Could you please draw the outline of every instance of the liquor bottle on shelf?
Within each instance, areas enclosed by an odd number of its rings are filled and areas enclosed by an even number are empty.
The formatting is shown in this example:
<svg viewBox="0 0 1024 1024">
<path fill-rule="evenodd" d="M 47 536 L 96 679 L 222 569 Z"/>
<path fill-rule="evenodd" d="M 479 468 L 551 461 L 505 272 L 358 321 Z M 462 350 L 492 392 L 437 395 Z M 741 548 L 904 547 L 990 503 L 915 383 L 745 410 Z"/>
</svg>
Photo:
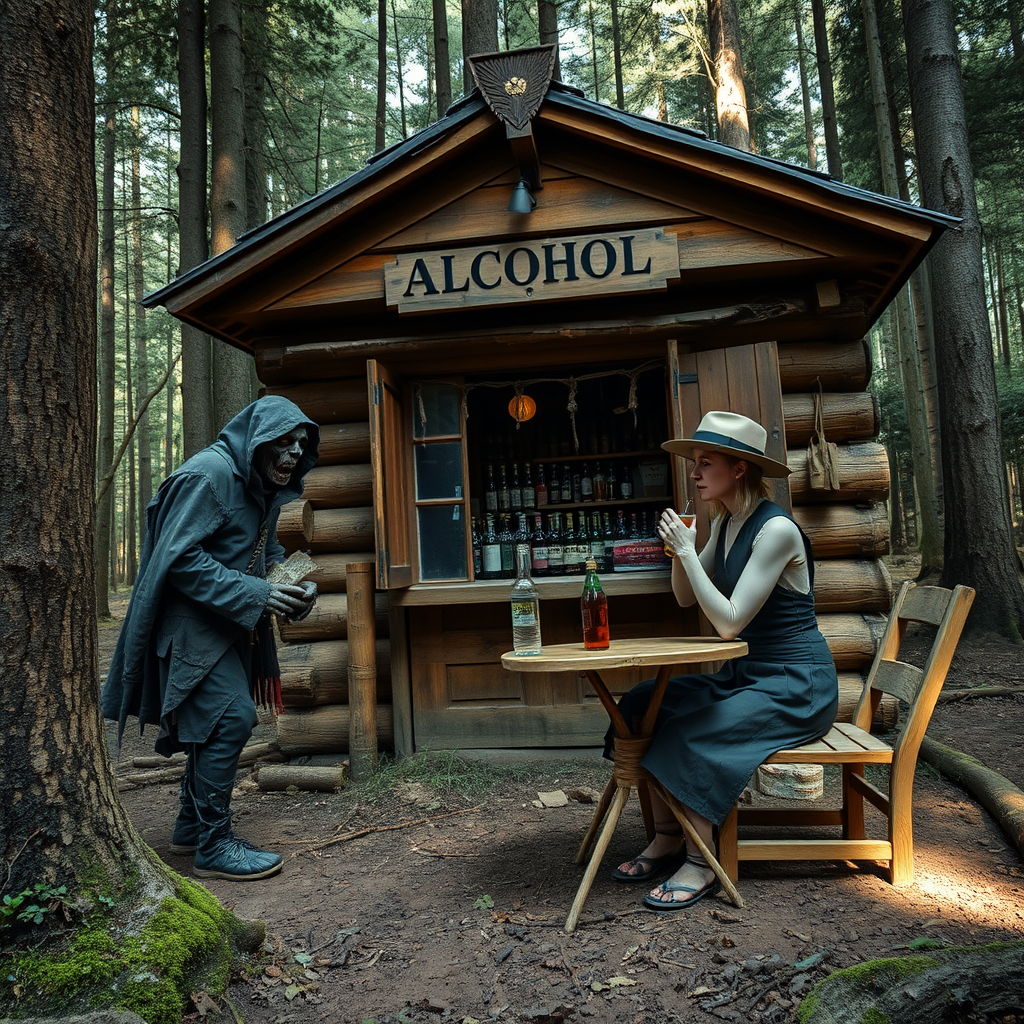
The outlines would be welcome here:
<svg viewBox="0 0 1024 1024">
<path fill-rule="evenodd" d="M 488 464 L 487 469 L 487 475 L 485 495 L 485 508 L 487 512 L 496 512 L 498 508 L 498 499 L 497 488 L 495 482 L 494 469 L 492 464 Z"/>
<path fill-rule="evenodd" d="M 528 517 L 525 513 L 521 512 L 516 515 L 517 523 L 517 527 L 514 536 L 514 540 L 517 545 L 530 543 L 530 536 Z"/>
<path fill-rule="evenodd" d="M 579 575 L 582 570 L 577 532 L 575 526 L 575 520 L 574 513 L 568 512 L 564 515 L 566 524 L 563 536 L 564 552 L 564 575 Z"/>
<path fill-rule="evenodd" d="M 513 631 L 513 646 L 517 656 L 535 656 L 541 654 L 541 635 L 538 591 L 530 575 L 530 549 L 528 544 L 517 544 L 516 549 L 516 569 L 515 578 L 510 591 Z"/>
<path fill-rule="evenodd" d="M 551 513 L 548 517 L 548 554 L 549 576 L 559 576 L 564 574 L 564 561 L 565 555 L 561 527 L 561 513 Z"/>
<path fill-rule="evenodd" d="M 548 501 L 548 489 L 545 480 L 544 468 L 543 464 L 538 464 L 537 471 L 537 480 L 535 488 L 535 508 L 541 508 L 547 505 Z"/>
<path fill-rule="evenodd" d="M 501 578 L 512 578 L 514 571 L 514 540 L 509 521 L 509 515 L 501 515 L 501 528 L 499 534 L 499 539 L 501 558 Z"/>
<path fill-rule="evenodd" d="M 567 504 L 573 502 L 573 491 L 572 474 L 568 464 L 564 464 L 562 469 L 560 498 L 561 502 Z"/>
<path fill-rule="evenodd" d="M 572 476 L 572 502 L 579 505 L 582 501 L 582 491 L 581 474 L 578 469 L 574 469 Z"/>
<path fill-rule="evenodd" d="M 580 480 L 581 496 L 582 502 L 590 502 L 595 500 L 595 495 L 594 480 L 590 473 L 588 464 L 584 462 Z"/>
<path fill-rule="evenodd" d="M 557 463 L 552 463 L 549 475 L 548 492 L 548 501 L 553 504 L 557 504 L 561 502 L 561 486 Z"/>
<path fill-rule="evenodd" d="M 617 492 L 618 482 L 616 476 L 614 460 L 609 463 L 609 468 L 607 476 L 607 500 L 615 500 L 620 496 Z"/>
<path fill-rule="evenodd" d="M 585 649 L 592 650 L 607 649 L 610 645 L 610 635 L 607 596 L 603 591 L 598 575 L 595 561 L 591 559 L 586 562 L 586 575 L 581 600 L 582 629 Z"/>
<path fill-rule="evenodd" d="M 621 472 L 620 497 L 624 500 L 630 500 L 633 496 L 633 482 L 631 466 L 628 463 L 623 465 Z"/>
<path fill-rule="evenodd" d="M 501 574 L 501 553 L 500 542 L 495 528 L 494 515 L 489 512 L 486 516 L 486 529 L 481 543 L 482 559 L 482 570 L 477 579 L 499 579 Z"/>
<path fill-rule="evenodd" d="M 510 508 L 510 492 L 508 483 L 506 466 L 503 462 L 500 466 L 500 480 L 498 490 L 498 509 L 502 512 L 507 512 Z"/>
<path fill-rule="evenodd" d="M 609 511 L 605 511 L 602 515 L 602 529 L 605 548 L 605 555 L 604 572 L 612 572 L 614 569 L 614 534 Z"/>
<path fill-rule="evenodd" d="M 593 501 L 603 501 L 607 500 L 607 480 L 602 465 L 599 461 L 596 465 L 592 480 Z"/>
<path fill-rule="evenodd" d="M 626 549 L 629 543 L 625 514 L 623 510 L 619 508 L 616 512 L 616 519 L 613 536 L 613 567 L 616 572 L 626 564 Z"/>
<path fill-rule="evenodd" d="M 523 496 L 522 487 L 519 474 L 519 467 L 518 463 L 513 463 L 512 470 L 512 480 L 509 491 L 509 501 L 510 509 L 515 512 L 520 511 L 523 507 Z"/>
<path fill-rule="evenodd" d="M 633 541 L 641 540 L 641 536 L 638 523 L 638 517 L 636 512 L 630 514 L 630 520 L 629 539 Z"/>
<path fill-rule="evenodd" d="M 549 574 L 548 551 L 548 537 L 542 526 L 542 516 L 539 512 L 534 514 L 534 529 L 531 539 L 531 563 L 533 577 L 544 577 Z"/>
<path fill-rule="evenodd" d="M 590 517 L 589 542 L 590 557 L 595 561 L 599 572 L 606 571 L 605 562 L 605 543 L 601 523 L 600 513 L 595 512 Z"/>
<path fill-rule="evenodd" d="M 471 524 L 472 550 L 473 569 L 474 579 L 480 579 L 482 571 L 482 540 L 476 517 L 471 517 Z"/>
<path fill-rule="evenodd" d="M 532 473 L 530 463 L 526 462 L 524 465 L 524 478 L 522 484 L 522 506 L 524 510 L 534 509 L 535 491 L 532 479 Z"/>
</svg>

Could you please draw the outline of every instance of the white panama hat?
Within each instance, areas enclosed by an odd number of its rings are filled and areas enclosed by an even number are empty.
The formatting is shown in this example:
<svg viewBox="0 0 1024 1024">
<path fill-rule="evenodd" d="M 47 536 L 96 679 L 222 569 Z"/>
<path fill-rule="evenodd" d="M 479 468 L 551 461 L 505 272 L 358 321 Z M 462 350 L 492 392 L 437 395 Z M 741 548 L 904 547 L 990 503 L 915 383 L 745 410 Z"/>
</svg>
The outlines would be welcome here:
<svg viewBox="0 0 1024 1024">
<path fill-rule="evenodd" d="M 664 442 L 661 447 L 668 452 L 693 460 L 695 450 L 713 451 L 728 454 L 758 465 L 766 477 L 785 477 L 791 474 L 790 467 L 764 455 L 768 432 L 764 427 L 747 417 L 740 414 L 723 411 L 711 411 L 705 414 L 692 438 L 675 439 Z"/>
</svg>

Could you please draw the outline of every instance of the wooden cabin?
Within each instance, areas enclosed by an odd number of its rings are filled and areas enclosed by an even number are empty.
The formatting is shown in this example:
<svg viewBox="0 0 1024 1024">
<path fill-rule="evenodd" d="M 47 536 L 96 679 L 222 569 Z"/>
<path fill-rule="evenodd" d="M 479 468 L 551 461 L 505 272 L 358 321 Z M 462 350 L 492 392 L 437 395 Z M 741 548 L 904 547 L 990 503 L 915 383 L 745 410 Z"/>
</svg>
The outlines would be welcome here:
<svg viewBox="0 0 1024 1024">
<path fill-rule="evenodd" d="M 557 522 L 563 563 L 537 567 L 544 643 L 567 643 L 579 637 L 581 576 L 574 572 L 582 543 L 599 545 L 614 637 L 692 634 L 705 629 L 694 610 L 681 611 L 671 596 L 669 567 L 650 536 L 659 509 L 686 501 L 688 464 L 660 450 L 664 438 L 691 435 L 705 410 L 731 408 L 767 425 L 770 454 L 795 470 L 775 491 L 812 540 L 816 566 L 815 605 L 846 690 L 857 689 L 893 595 L 881 556 L 888 552 L 888 464 L 878 436 L 878 407 L 866 389 L 871 371 L 865 335 L 950 221 L 945 216 L 838 183 L 826 175 L 718 145 L 696 131 L 602 106 L 550 78 L 551 49 L 543 47 L 472 58 L 478 87 L 428 129 L 374 156 L 362 170 L 239 239 L 235 246 L 147 297 L 181 319 L 253 355 L 264 388 L 292 399 L 322 428 L 321 455 L 302 500 L 285 509 L 279 534 L 287 547 L 312 551 L 322 596 L 309 619 L 281 626 L 285 711 L 279 720 L 279 742 L 293 753 L 344 751 L 348 740 L 345 564 L 372 559 L 377 569 L 377 699 L 381 741 L 403 754 L 422 749 L 598 746 L 608 719 L 582 676 L 508 673 L 498 659 L 512 644 L 508 570 L 473 535 L 522 512 L 541 550 Z M 838 444 L 839 489 L 814 489 L 807 472 L 807 445 L 816 431 L 816 410 L 828 441 Z M 640 678 L 623 670 L 610 680 L 622 691 Z M 548 504 L 537 496 L 542 472 Z"/>
</svg>

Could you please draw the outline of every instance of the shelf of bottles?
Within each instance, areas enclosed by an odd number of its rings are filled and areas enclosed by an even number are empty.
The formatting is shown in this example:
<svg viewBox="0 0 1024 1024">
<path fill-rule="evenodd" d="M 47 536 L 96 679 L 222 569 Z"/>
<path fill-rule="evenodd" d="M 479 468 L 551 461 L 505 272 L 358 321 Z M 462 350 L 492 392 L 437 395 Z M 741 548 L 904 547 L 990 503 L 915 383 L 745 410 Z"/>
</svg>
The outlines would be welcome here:
<svg viewBox="0 0 1024 1024">
<path fill-rule="evenodd" d="M 671 503 L 667 491 L 667 463 L 662 452 L 632 451 L 599 457 L 575 456 L 487 466 L 484 514 L 473 523 L 474 578 L 481 580 L 514 578 L 516 545 L 529 544 L 531 574 L 536 578 L 585 574 L 586 560 L 593 557 L 600 573 L 621 572 L 666 568 L 671 564 L 655 531 L 659 512 Z"/>
</svg>

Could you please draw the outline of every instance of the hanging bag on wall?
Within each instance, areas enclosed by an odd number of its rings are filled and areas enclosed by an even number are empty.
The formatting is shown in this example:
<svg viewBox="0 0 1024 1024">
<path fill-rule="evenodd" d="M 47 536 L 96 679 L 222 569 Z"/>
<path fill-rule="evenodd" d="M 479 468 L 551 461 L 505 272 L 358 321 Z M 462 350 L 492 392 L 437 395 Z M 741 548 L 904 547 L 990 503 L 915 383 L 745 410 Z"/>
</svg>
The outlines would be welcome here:
<svg viewBox="0 0 1024 1024">
<path fill-rule="evenodd" d="M 811 490 L 839 490 L 840 481 L 837 444 L 827 441 L 825 436 L 823 410 L 823 390 L 819 376 L 817 380 L 818 392 L 814 394 L 815 432 L 808 445 L 807 451 L 809 486 Z"/>
</svg>

